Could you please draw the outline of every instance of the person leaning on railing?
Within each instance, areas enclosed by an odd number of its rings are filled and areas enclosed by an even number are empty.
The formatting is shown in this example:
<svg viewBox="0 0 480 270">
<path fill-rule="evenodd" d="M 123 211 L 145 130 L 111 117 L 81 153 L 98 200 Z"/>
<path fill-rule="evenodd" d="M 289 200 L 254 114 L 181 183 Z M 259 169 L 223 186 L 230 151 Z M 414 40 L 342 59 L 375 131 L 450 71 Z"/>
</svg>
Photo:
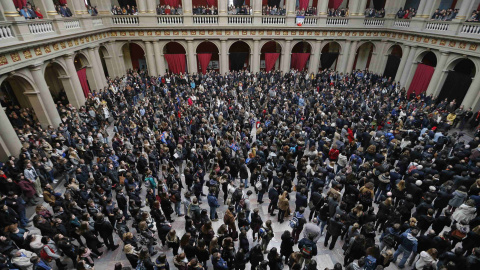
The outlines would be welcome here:
<svg viewBox="0 0 480 270">
<path fill-rule="evenodd" d="M 474 10 L 471 15 L 466 21 L 467 22 L 478 22 L 479 20 L 479 12 L 476 10 Z"/>
</svg>

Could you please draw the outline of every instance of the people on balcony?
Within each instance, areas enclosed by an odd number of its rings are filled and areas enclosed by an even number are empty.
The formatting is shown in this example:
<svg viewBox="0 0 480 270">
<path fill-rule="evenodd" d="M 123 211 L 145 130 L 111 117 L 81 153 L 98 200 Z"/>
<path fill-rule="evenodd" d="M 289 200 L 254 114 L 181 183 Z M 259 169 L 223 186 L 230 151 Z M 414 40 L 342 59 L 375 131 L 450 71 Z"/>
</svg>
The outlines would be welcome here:
<svg viewBox="0 0 480 270">
<path fill-rule="evenodd" d="M 88 5 L 87 8 L 88 13 L 92 16 L 96 16 L 98 15 L 98 11 L 96 6 L 92 7 L 93 6 Z"/>
<path fill-rule="evenodd" d="M 207 6 L 194 6 L 193 9 L 193 15 L 218 15 L 218 11 L 217 7 L 216 7 L 212 5 L 211 7 Z"/>
<path fill-rule="evenodd" d="M 180 5 L 177 7 L 176 8 L 172 6 L 166 5 L 157 5 L 156 11 L 157 15 L 182 15 L 183 13 L 182 6 Z"/>
<path fill-rule="evenodd" d="M 228 14 L 231 15 L 249 15 L 253 14 L 253 11 L 251 6 L 245 5 L 238 6 L 230 5 L 228 8 Z"/>
<path fill-rule="evenodd" d="M 35 15 L 30 13 L 26 6 L 25 6 L 21 9 L 19 9 L 19 13 L 26 19 L 28 20 L 29 19 L 35 19 Z"/>
<path fill-rule="evenodd" d="M 59 10 L 59 14 L 63 17 L 71 17 L 73 14 L 69 8 L 67 4 L 63 4 L 65 5 L 61 5 Z"/>
<path fill-rule="evenodd" d="M 36 6 L 35 13 L 38 19 L 43 19 L 43 15 L 40 11 L 40 9 L 41 8 L 37 7 Z"/>
<path fill-rule="evenodd" d="M 138 11 L 136 7 L 127 5 L 125 7 L 121 7 L 114 5 L 111 11 L 112 15 L 138 15 Z"/>
<path fill-rule="evenodd" d="M 262 13 L 262 15 L 268 15 L 285 16 L 286 14 L 286 10 L 287 9 L 278 7 L 278 9 L 276 5 L 274 6 L 263 6 Z"/>
<path fill-rule="evenodd" d="M 480 15 L 478 11 L 476 10 L 474 10 L 471 15 L 466 21 L 469 22 L 478 22 L 480 18 Z"/>
<path fill-rule="evenodd" d="M 317 16 L 317 11 L 316 7 L 308 7 L 306 10 L 297 8 L 296 11 L 296 15 L 299 16 Z"/>
<path fill-rule="evenodd" d="M 348 17 L 349 15 L 349 9 L 341 8 L 343 9 L 334 9 L 332 8 L 328 10 L 328 12 L 327 16 L 332 17 Z"/>
<path fill-rule="evenodd" d="M 454 19 L 458 13 L 458 9 L 450 9 L 444 10 L 446 9 L 439 10 L 441 9 L 436 9 L 436 10 L 432 16 L 431 17 L 432 20 L 449 21 L 453 20 Z"/>
<path fill-rule="evenodd" d="M 379 18 L 384 18 L 385 16 L 385 9 L 383 8 L 379 10 L 375 10 L 374 8 L 367 8 L 364 13 L 365 15 L 365 17 L 369 17 L 374 18 L 372 17 Z"/>
</svg>

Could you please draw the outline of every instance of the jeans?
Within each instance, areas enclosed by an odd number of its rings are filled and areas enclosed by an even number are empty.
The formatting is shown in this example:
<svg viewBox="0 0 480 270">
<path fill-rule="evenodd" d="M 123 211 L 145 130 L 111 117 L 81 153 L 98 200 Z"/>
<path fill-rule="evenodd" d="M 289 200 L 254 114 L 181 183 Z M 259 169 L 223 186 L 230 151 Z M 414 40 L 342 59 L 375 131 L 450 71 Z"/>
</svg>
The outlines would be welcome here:
<svg viewBox="0 0 480 270">
<path fill-rule="evenodd" d="M 322 236 L 323 234 L 324 229 L 327 224 L 327 221 L 325 221 L 321 220 L 318 216 L 318 221 L 320 222 L 316 225 L 320 224 L 321 234 Z"/>
<path fill-rule="evenodd" d="M 410 251 L 406 249 L 401 245 L 400 245 L 394 254 L 393 258 L 393 262 L 397 262 L 396 261 L 399 255 L 403 253 L 403 256 L 399 264 L 398 263 L 398 267 L 402 268 L 404 267 L 406 262 L 410 255 L 411 255 L 412 251 Z"/>
<path fill-rule="evenodd" d="M 263 201 L 263 197 L 264 193 L 265 192 L 261 191 L 258 193 L 258 199 L 257 200 L 258 202 L 262 202 Z"/>
<path fill-rule="evenodd" d="M 210 207 L 210 219 L 213 220 L 215 219 L 216 215 L 216 211 L 217 207 L 213 206 L 215 207 Z"/>
<path fill-rule="evenodd" d="M 385 190 L 383 190 L 379 188 L 378 188 L 374 198 L 375 203 L 376 202 L 378 202 L 378 200 L 384 193 L 385 195 Z"/>
<path fill-rule="evenodd" d="M 249 210 L 245 212 L 246 218 L 248 221 L 249 223 L 250 221 L 250 215 L 251 211 Z"/>
<path fill-rule="evenodd" d="M 175 212 L 178 214 L 176 215 L 181 215 L 181 203 L 182 202 L 178 201 L 174 203 L 175 207 Z"/>
<path fill-rule="evenodd" d="M 244 182 L 245 188 L 248 188 L 248 178 L 246 179 L 241 179 L 240 182 Z"/>
</svg>

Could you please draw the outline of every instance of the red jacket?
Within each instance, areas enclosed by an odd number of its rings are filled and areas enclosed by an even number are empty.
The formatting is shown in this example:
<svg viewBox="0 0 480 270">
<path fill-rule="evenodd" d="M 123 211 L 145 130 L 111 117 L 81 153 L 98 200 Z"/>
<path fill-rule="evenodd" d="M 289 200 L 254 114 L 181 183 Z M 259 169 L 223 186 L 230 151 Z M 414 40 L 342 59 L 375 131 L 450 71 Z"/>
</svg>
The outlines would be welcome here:
<svg viewBox="0 0 480 270">
<path fill-rule="evenodd" d="M 337 160 L 340 152 L 339 151 L 338 149 L 331 148 L 333 149 L 330 150 L 328 155 L 330 160 Z"/>
</svg>

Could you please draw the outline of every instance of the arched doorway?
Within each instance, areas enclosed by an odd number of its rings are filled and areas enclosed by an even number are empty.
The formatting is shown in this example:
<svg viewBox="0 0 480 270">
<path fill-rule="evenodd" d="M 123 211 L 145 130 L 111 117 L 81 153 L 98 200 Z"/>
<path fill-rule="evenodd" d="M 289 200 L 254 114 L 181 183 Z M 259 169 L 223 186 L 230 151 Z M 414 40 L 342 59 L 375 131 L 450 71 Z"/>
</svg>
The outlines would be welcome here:
<svg viewBox="0 0 480 270">
<path fill-rule="evenodd" d="M 200 73 L 203 71 L 207 71 L 212 70 L 216 72 L 220 71 L 219 59 L 220 61 L 218 47 L 213 43 L 208 41 L 204 41 L 197 46 L 196 51 L 198 61 L 197 62 L 198 67 L 197 68 L 197 72 Z"/>
<path fill-rule="evenodd" d="M 47 65 L 45 69 L 44 76 L 49 89 L 52 96 L 56 104 L 65 106 L 70 103 L 67 92 L 67 88 L 69 93 L 75 95 L 70 82 L 70 78 L 67 74 L 64 68 L 58 63 L 52 62 Z M 72 100 L 77 100 L 74 96 Z"/>
<path fill-rule="evenodd" d="M 451 63 L 447 68 L 448 74 L 438 97 L 438 100 L 441 101 L 447 98 L 449 101 L 456 100 L 456 104 L 461 104 L 472 82 L 472 78 L 476 76 L 476 68 L 474 63 L 469 59 L 459 59 Z"/>
<path fill-rule="evenodd" d="M 102 66 L 104 71 L 105 77 L 115 76 L 114 75 L 114 71 L 111 57 L 108 51 L 105 46 L 100 46 L 99 49 L 99 54 Z"/>
<path fill-rule="evenodd" d="M 229 62 L 230 70 L 234 71 L 245 70 L 249 70 L 249 69 L 250 51 L 251 53 L 250 46 L 245 42 L 241 41 L 237 41 L 232 44 L 229 49 Z"/>
<path fill-rule="evenodd" d="M 74 60 L 74 64 L 78 74 L 80 82 L 82 85 L 84 93 L 88 94 L 88 93 L 92 91 L 100 88 L 96 83 L 95 79 L 95 75 L 92 67 L 88 60 L 83 53 L 79 53 L 75 56 Z"/>
<path fill-rule="evenodd" d="M 338 61 L 338 57 L 340 53 L 341 48 L 339 43 L 335 42 L 329 42 L 323 47 L 321 51 L 320 62 L 320 67 L 323 69 L 331 69 L 336 70 Z"/>
<path fill-rule="evenodd" d="M 281 53 L 282 49 L 279 43 L 274 41 L 269 41 L 262 46 L 260 59 L 261 61 L 260 65 L 260 69 L 265 71 L 268 72 L 272 70 L 278 70 L 280 69 Z"/>
<path fill-rule="evenodd" d="M 410 94 L 419 95 L 427 90 L 434 72 L 435 68 L 437 64 L 437 59 L 436 54 L 430 51 L 427 51 L 420 54 L 417 58 L 418 63 L 413 77 L 408 87 L 407 96 L 410 96 Z"/>
<path fill-rule="evenodd" d="M 147 63 L 145 57 L 145 53 L 142 47 L 135 43 L 125 43 L 122 47 L 122 54 L 123 52 L 124 61 L 126 69 L 145 70 L 147 70 Z"/>
<path fill-rule="evenodd" d="M 163 51 L 164 56 L 166 63 L 167 61 L 168 72 L 173 73 L 185 73 L 188 69 L 186 63 L 186 51 L 184 47 L 180 43 L 176 42 L 169 42 L 164 46 Z"/>
<path fill-rule="evenodd" d="M 374 48 L 374 46 L 372 42 L 367 42 L 358 47 L 358 48 L 356 52 L 355 61 L 354 60 L 353 70 L 358 70 L 356 69 L 362 70 L 367 69 L 370 67 L 371 59 L 373 54 Z"/>
<path fill-rule="evenodd" d="M 384 77 L 393 79 L 394 80 L 403 54 L 402 49 L 399 45 L 393 45 L 395 46 L 390 47 L 387 61 L 383 75 Z"/>
<path fill-rule="evenodd" d="M 302 71 L 309 66 L 309 60 L 312 48 L 310 44 L 308 42 L 302 41 L 295 44 L 292 49 L 291 64 L 290 68 L 293 69 L 297 70 Z"/>
</svg>

